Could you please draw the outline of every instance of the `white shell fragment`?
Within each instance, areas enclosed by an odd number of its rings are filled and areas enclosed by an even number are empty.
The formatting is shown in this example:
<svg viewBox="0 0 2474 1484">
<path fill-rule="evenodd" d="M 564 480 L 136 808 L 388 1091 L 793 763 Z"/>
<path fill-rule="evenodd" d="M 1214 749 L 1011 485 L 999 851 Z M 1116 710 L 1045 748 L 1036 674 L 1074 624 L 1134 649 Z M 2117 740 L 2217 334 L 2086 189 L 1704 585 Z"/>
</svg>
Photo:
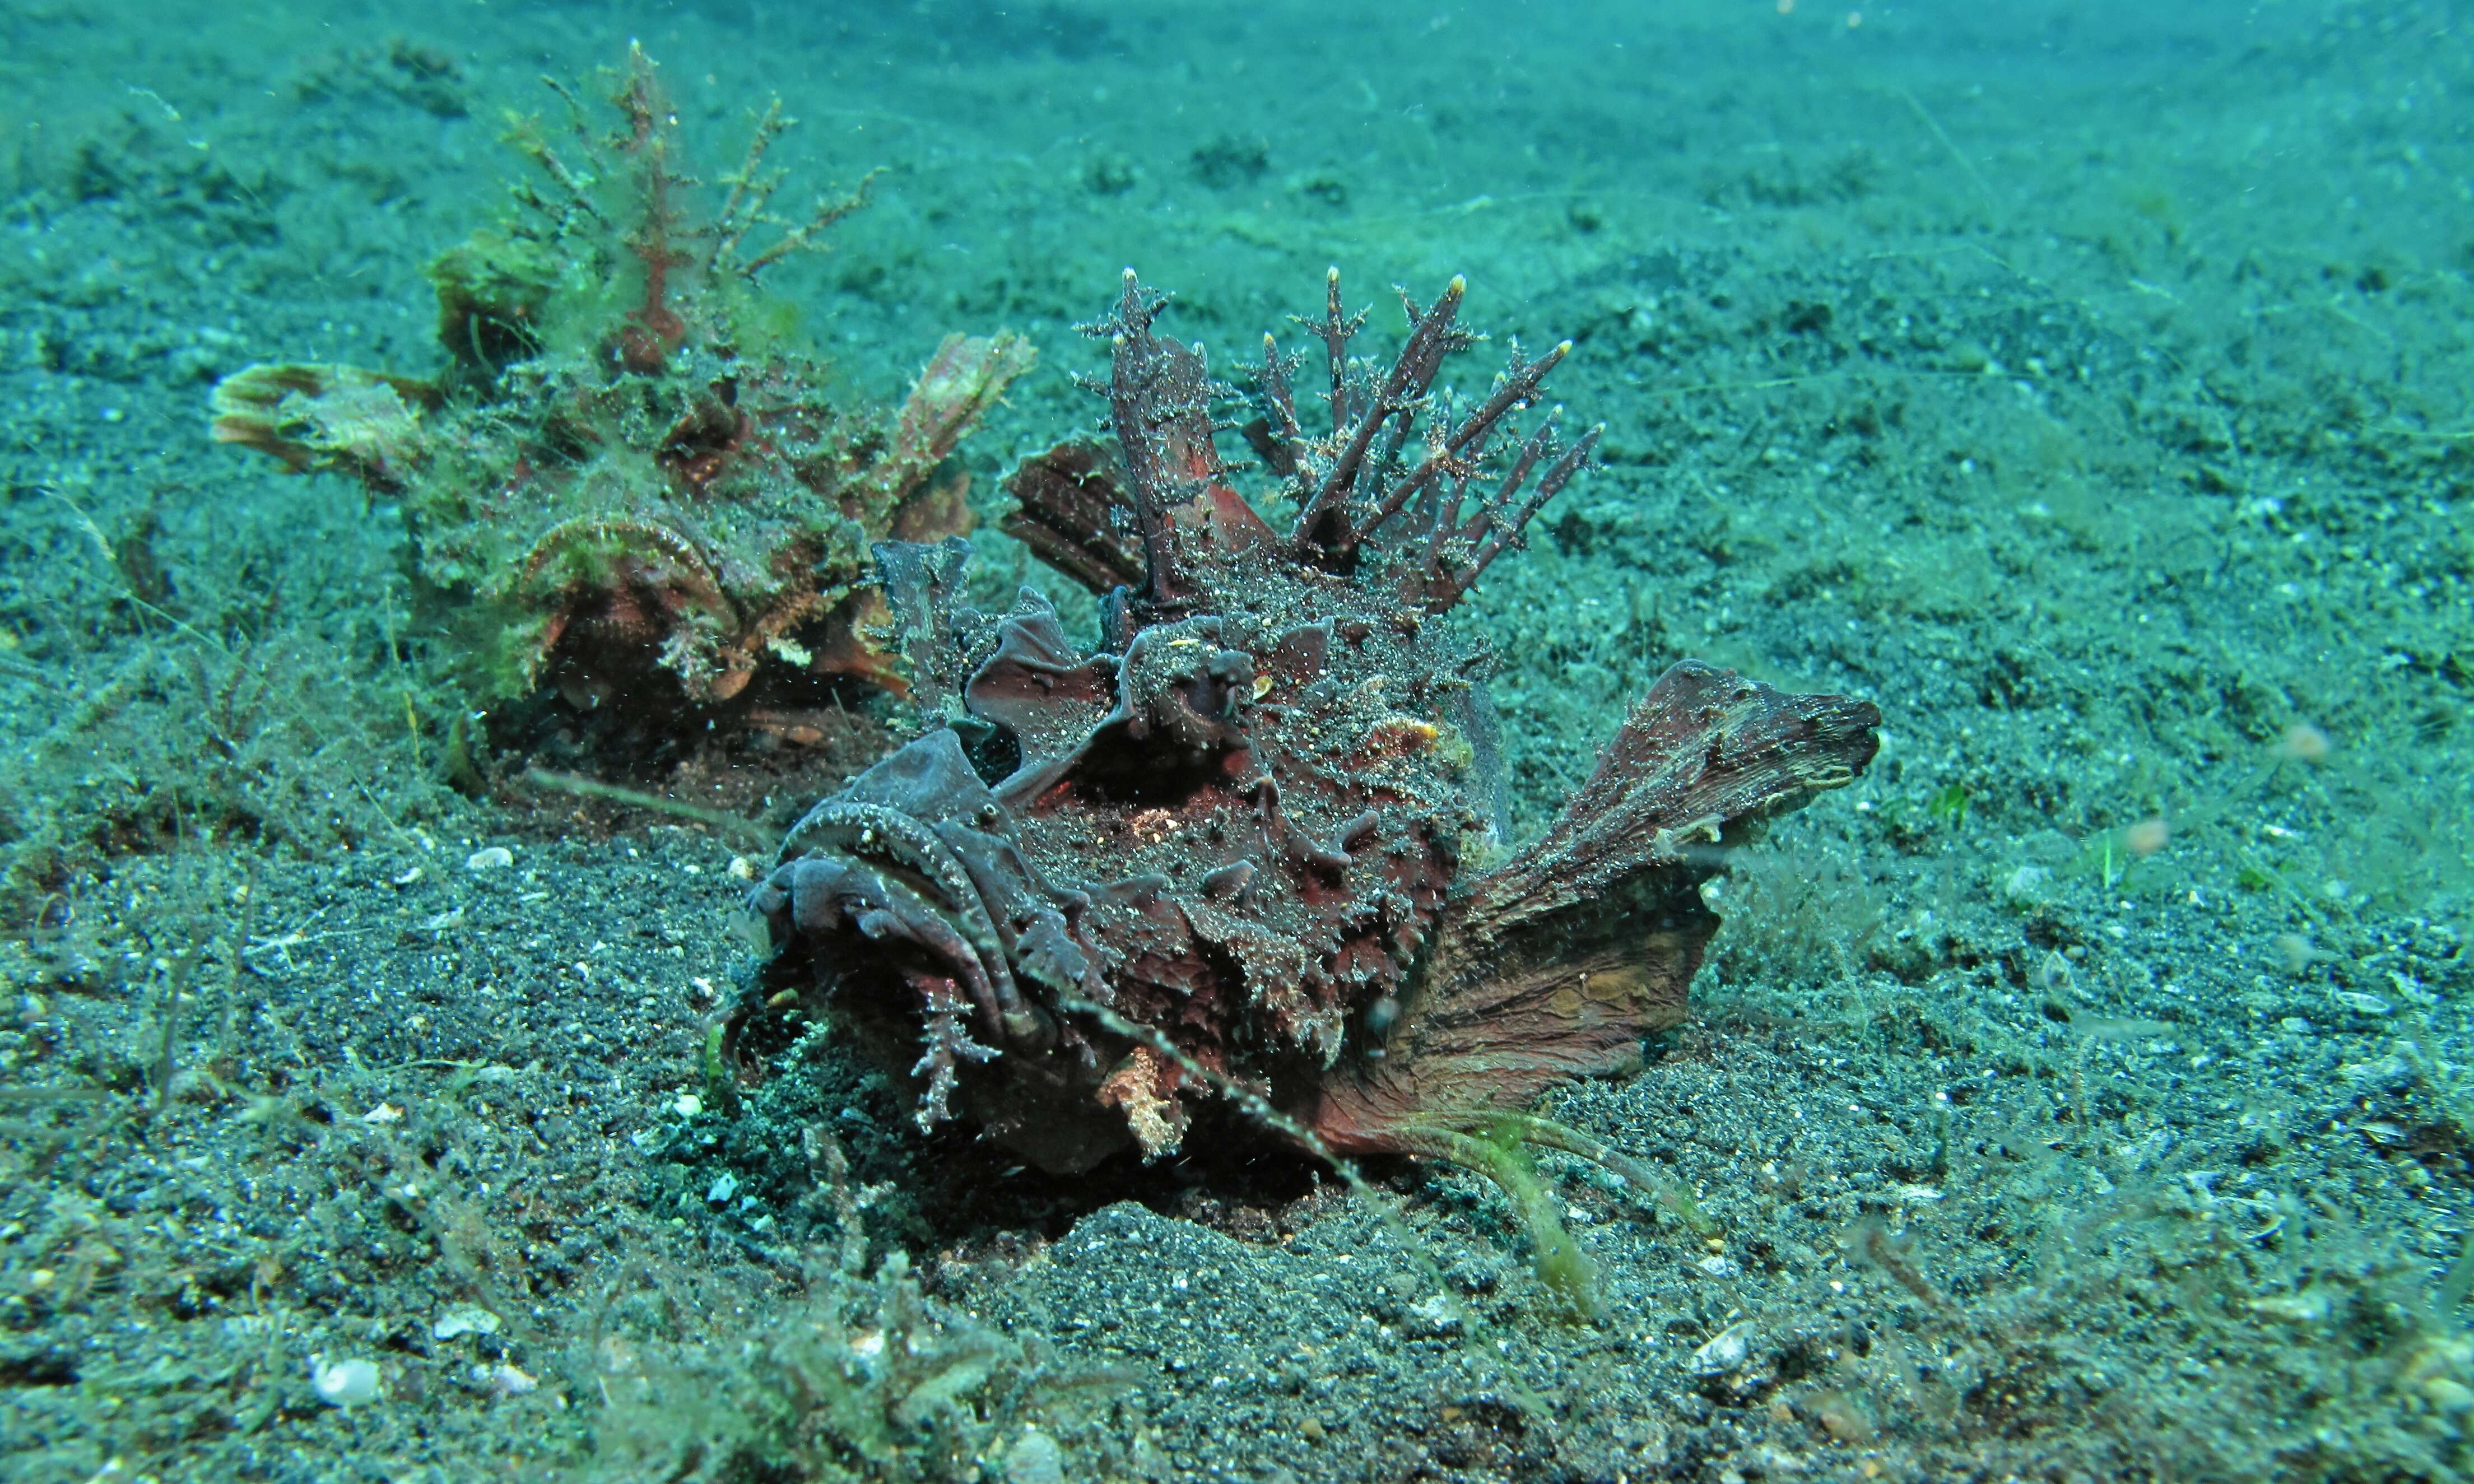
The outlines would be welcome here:
<svg viewBox="0 0 2474 1484">
<path fill-rule="evenodd" d="M 503 1399 L 526 1395 L 538 1389 L 537 1379 L 514 1365 L 501 1363 L 494 1365 L 478 1364 L 473 1366 L 471 1374 L 475 1385 L 491 1396 Z"/>
<path fill-rule="evenodd" d="M 432 1328 L 433 1337 L 444 1342 L 467 1334 L 497 1334 L 502 1326 L 499 1317 L 489 1310 L 473 1304 L 458 1304 L 446 1309 L 434 1323 Z"/>
<path fill-rule="evenodd" d="M 381 1375 L 376 1362 L 357 1357 L 329 1362 L 323 1356 L 315 1356 L 309 1361 L 313 1388 L 322 1399 L 332 1405 L 347 1408 L 376 1399 L 381 1394 Z"/>
<path fill-rule="evenodd" d="M 1745 1321 L 1727 1327 L 1696 1350 L 1689 1360 L 1694 1374 L 1706 1375 L 1726 1374 L 1742 1366 L 1750 1356 L 1752 1339 L 1757 1329 L 1755 1322 Z"/>
<path fill-rule="evenodd" d="M 1061 1484 L 1063 1477 L 1063 1461 L 1060 1447 L 1052 1437 L 1036 1429 L 1029 1429 L 1007 1452 L 1004 1468 L 1007 1484 Z"/>
</svg>

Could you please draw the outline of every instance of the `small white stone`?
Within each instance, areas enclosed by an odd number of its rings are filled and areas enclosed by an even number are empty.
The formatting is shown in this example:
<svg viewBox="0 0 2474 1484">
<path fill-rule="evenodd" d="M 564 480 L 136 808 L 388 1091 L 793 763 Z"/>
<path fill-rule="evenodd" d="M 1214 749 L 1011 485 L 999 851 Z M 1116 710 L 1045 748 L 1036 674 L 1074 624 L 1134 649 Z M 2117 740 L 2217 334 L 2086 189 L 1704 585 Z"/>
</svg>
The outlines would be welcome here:
<svg viewBox="0 0 2474 1484">
<path fill-rule="evenodd" d="M 501 1327 L 501 1322 L 496 1314 L 477 1305 L 460 1304 L 445 1310 L 433 1324 L 433 1337 L 439 1340 L 449 1340 L 465 1334 L 497 1334 Z"/>
<path fill-rule="evenodd" d="M 1060 1484 L 1064 1477 L 1062 1451 L 1055 1439 L 1034 1428 L 1028 1430 L 1008 1450 L 1005 1459 L 1005 1477 L 1008 1484 Z"/>
<path fill-rule="evenodd" d="M 513 853 L 505 846 L 492 845 L 473 852 L 468 859 L 466 864 L 468 871 L 478 873 L 510 867 L 514 863 Z"/>
<path fill-rule="evenodd" d="M 356 1357 L 328 1363 L 324 1356 L 313 1356 L 310 1363 L 313 1387 L 322 1399 L 335 1406 L 347 1408 L 376 1399 L 381 1393 L 381 1375 L 375 1361 Z"/>
<path fill-rule="evenodd" d="M 2328 1317 L 2332 1307 L 2327 1293 L 2318 1287 L 2297 1293 L 2277 1295 L 2248 1300 L 2246 1306 L 2253 1312 L 2273 1320 L 2297 1325 L 2315 1324 Z"/>
<path fill-rule="evenodd" d="M 1462 1327 L 1461 1318 L 1443 1293 L 1432 1293 L 1409 1309 L 1415 1332 L 1422 1336 L 1448 1336 L 1458 1334 Z"/>
<path fill-rule="evenodd" d="M 698 1095 L 682 1092 L 671 1104 L 672 1112 L 684 1118 L 691 1118 L 703 1112 L 703 1105 Z"/>
<path fill-rule="evenodd" d="M 492 1396 L 502 1399 L 525 1395 L 537 1390 L 538 1380 L 512 1364 L 476 1364 L 472 1371 L 473 1379 L 482 1390 Z"/>
<path fill-rule="evenodd" d="M 1758 1327 L 1754 1321 L 1745 1321 L 1728 1327 L 1698 1348 L 1690 1358 L 1691 1367 L 1697 1375 L 1716 1375 L 1732 1372 L 1744 1364 L 1749 1357 L 1752 1338 Z"/>
</svg>

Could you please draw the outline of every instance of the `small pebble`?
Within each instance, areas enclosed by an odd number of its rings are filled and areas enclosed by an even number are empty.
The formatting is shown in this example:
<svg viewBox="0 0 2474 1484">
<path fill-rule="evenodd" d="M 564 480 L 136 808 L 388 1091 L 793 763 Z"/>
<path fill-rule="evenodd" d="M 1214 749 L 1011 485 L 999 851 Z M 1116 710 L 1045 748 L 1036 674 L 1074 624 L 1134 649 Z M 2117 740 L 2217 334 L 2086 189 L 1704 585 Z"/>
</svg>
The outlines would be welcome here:
<svg viewBox="0 0 2474 1484">
<path fill-rule="evenodd" d="M 1743 1365 L 1750 1355 L 1751 1341 L 1758 1328 L 1753 1321 L 1745 1321 L 1730 1326 L 1698 1348 L 1691 1357 L 1690 1364 L 1696 1374 L 1707 1375 L 1731 1372 Z"/>
<path fill-rule="evenodd" d="M 1458 1334 L 1462 1327 L 1461 1318 L 1444 1295 L 1436 1292 L 1409 1308 L 1412 1331 L 1423 1337 L 1438 1337 Z"/>
<path fill-rule="evenodd" d="M 1053 1438 L 1034 1428 L 1026 1431 L 1007 1452 L 1005 1461 L 1005 1476 L 1008 1484 L 1063 1484 L 1063 1461 L 1060 1448 Z"/>
<path fill-rule="evenodd" d="M 477 1305 L 464 1304 L 450 1307 L 442 1313 L 432 1326 L 433 1337 L 439 1340 L 449 1340 L 465 1334 L 496 1334 L 501 1329 L 501 1322 L 496 1314 Z"/>
<path fill-rule="evenodd" d="M 466 864 L 468 870 L 476 873 L 505 868 L 513 865 L 514 858 L 508 847 L 493 845 L 473 852 L 468 859 Z"/>
<path fill-rule="evenodd" d="M 472 1373 L 474 1383 L 491 1396 L 502 1399 L 525 1395 L 537 1390 L 538 1380 L 512 1364 L 475 1364 Z"/>
<path fill-rule="evenodd" d="M 374 1361 L 356 1357 L 329 1363 L 322 1356 L 312 1358 L 310 1365 L 313 1387 L 321 1399 L 332 1405 L 347 1408 L 376 1399 L 380 1394 L 381 1380 L 379 1369 Z"/>
</svg>

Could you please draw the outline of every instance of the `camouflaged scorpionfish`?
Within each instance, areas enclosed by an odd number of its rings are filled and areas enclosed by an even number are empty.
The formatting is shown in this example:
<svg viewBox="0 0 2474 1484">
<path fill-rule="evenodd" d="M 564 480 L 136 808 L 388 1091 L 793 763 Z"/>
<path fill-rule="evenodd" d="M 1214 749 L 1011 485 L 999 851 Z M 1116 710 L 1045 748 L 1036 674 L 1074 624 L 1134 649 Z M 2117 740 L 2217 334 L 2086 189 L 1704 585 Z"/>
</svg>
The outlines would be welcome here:
<svg viewBox="0 0 2474 1484">
<path fill-rule="evenodd" d="M 1693 662 L 1659 679 L 1550 830 L 1506 858 L 1496 839 L 1498 772 L 1481 655 L 1446 619 L 1459 597 L 1588 460 L 1596 432 L 1564 447 L 1548 419 L 1525 438 L 1510 426 L 1569 346 L 1512 364 L 1474 401 L 1436 387 L 1439 370 L 1477 338 L 1457 326 L 1462 281 L 1410 319 L 1407 343 L 1389 365 L 1353 359 L 1335 270 L 1314 371 L 1328 376 L 1329 432 L 1306 431 L 1291 386 L 1302 364 L 1266 341 L 1249 440 L 1279 483 L 1249 501 L 1217 453 L 1202 357 L 1152 332 L 1164 300 L 1128 277 L 1113 313 L 1090 330 L 1111 340 L 1112 440 L 1064 444 L 1016 471 L 1014 531 L 1047 561 L 1103 595 L 1102 649 L 1081 653 L 1035 593 L 1000 618 L 958 606 L 960 547 L 881 546 L 880 573 L 902 628 L 915 696 L 940 723 L 807 814 L 749 903 L 781 953 L 736 1032 L 789 1002 L 842 1028 L 916 1087 L 922 1128 L 961 1117 L 1048 1171 L 1078 1172 L 1125 1148 L 1156 1157 L 1192 1137 L 1300 1138 L 1327 1154 L 1416 1153 L 1484 1166 L 1483 1128 L 1592 1154 L 1587 1139 L 1518 1112 L 1553 1083 L 1637 1064 L 1645 1034 L 1675 1023 L 1715 921 L 1697 890 L 1757 821 L 1853 780 L 1876 752 L 1876 707 L 1842 695 L 1795 695 Z M 1214 1100 L 1234 1087 L 1252 1117 Z"/>
</svg>

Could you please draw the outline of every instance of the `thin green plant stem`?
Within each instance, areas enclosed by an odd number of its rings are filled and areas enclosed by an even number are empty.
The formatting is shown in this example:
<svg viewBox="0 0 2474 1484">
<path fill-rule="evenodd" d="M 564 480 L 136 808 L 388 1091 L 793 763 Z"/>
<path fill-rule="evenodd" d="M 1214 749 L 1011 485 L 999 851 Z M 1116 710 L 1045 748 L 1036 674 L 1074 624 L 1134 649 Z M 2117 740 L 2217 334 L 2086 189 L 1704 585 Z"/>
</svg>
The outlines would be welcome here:
<svg viewBox="0 0 2474 1484">
<path fill-rule="evenodd" d="M 570 774 L 561 773 L 534 766 L 521 775 L 523 781 L 538 788 L 622 804 L 630 807 L 689 819 L 707 825 L 728 838 L 760 851 L 770 851 L 779 843 L 776 836 L 752 821 L 725 811 L 709 809 L 678 800 Z"/>
</svg>

